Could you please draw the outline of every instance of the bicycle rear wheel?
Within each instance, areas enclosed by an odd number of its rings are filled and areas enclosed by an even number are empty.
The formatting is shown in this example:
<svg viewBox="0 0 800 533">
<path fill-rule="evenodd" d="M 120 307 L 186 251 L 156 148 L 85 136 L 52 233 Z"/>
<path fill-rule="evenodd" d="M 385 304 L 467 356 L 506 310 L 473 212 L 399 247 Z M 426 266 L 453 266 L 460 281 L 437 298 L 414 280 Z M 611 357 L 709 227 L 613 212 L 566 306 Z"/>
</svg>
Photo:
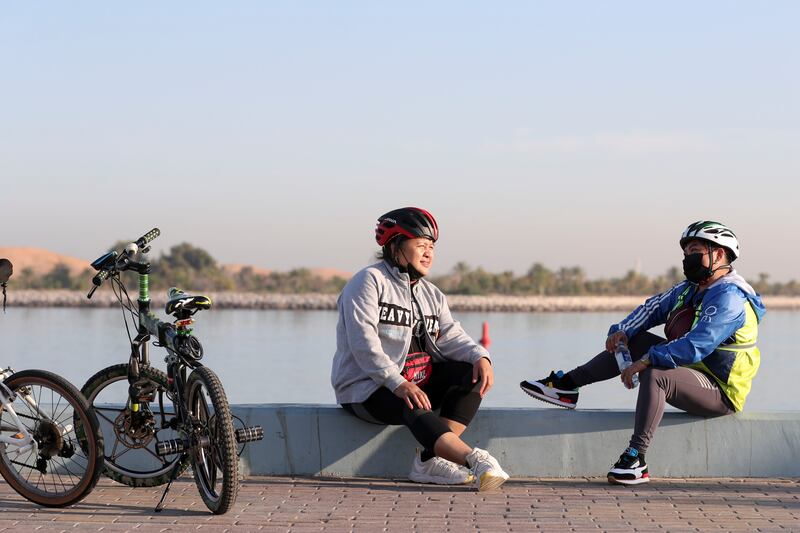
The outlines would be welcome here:
<svg viewBox="0 0 800 533">
<path fill-rule="evenodd" d="M 188 376 L 186 392 L 186 405 L 196 427 L 195 437 L 197 442 L 193 445 L 191 457 L 195 480 L 205 505 L 215 514 L 222 514 L 228 511 L 235 502 L 239 486 L 238 473 L 238 454 L 230 408 L 222 385 L 217 375 L 207 367 L 198 367 Z"/>
<path fill-rule="evenodd" d="M 156 452 L 156 442 L 179 437 L 177 430 L 161 427 L 161 406 L 156 402 L 149 404 L 148 409 L 135 413 L 131 410 L 128 389 L 128 364 L 117 364 L 99 371 L 87 381 L 81 390 L 98 416 L 105 441 L 104 474 L 115 481 L 134 487 L 149 487 L 161 485 L 169 481 L 174 468 L 183 456 L 161 457 Z M 165 373 L 152 367 L 140 367 L 140 376 L 153 384 L 157 395 L 161 394 L 164 400 L 164 415 L 168 421 L 175 416 L 172 392 Z M 178 464 L 179 474 L 189 466 L 189 458 Z M 149 418 L 150 426 L 142 424 L 141 416 Z"/>
<path fill-rule="evenodd" d="M 58 375 L 43 370 L 25 370 L 12 375 L 3 383 L 17 395 L 11 406 L 24 428 L 33 436 L 36 446 L 26 451 L 12 444 L 0 445 L 0 473 L 13 489 L 32 502 L 45 506 L 61 507 L 77 503 L 92 491 L 102 470 L 103 460 L 103 439 L 96 416 L 90 409 L 87 401 L 73 385 Z M 20 429 L 8 410 L 0 408 L 0 427 L 4 436 L 19 439 Z"/>
</svg>

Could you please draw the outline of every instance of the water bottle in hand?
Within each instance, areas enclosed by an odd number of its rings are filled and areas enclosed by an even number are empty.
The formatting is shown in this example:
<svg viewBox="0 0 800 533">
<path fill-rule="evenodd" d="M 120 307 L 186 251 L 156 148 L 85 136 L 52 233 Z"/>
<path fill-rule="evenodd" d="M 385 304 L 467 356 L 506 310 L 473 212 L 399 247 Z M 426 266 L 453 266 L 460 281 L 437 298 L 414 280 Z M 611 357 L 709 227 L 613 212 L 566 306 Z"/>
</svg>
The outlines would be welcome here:
<svg viewBox="0 0 800 533">
<path fill-rule="evenodd" d="M 618 367 L 620 372 L 632 365 L 632 357 L 625 343 L 619 342 L 614 353 Z M 632 376 L 632 388 L 636 388 L 639 382 L 637 373 Z"/>
</svg>

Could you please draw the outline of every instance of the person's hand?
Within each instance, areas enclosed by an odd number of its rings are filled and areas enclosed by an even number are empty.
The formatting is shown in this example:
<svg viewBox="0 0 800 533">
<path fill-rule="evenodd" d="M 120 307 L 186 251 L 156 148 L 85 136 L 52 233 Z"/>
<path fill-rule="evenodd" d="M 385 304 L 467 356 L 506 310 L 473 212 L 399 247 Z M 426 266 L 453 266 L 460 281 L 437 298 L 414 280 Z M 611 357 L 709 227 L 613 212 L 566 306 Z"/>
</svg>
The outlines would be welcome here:
<svg viewBox="0 0 800 533">
<path fill-rule="evenodd" d="M 491 364 L 487 358 L 481 357 L 478 361 L 473 364 L 473 372 L 472 383 L 477 383 L 479 379 L 481 382 L 479 394 L 482 399 L 487 391 L 493 386 L 494 378 L 493 370 Z"/>
<path fill-rule="evenodd" d="M 633 388 L 633 376 L 647 368 L 646 364 L 640 361 L 636 361 L 628 367 L 623 370 L 620 377 L 622 381 L 626 388 L 631 389 Z"/>
<path fill-rule="evenodd" d="M 394 390 L 393 393 L 404 401 L 412 411 L 416 407 L 426 410 L 431 410 L 431 406 L 430 401 L 426 393 L 415 384 L 411 382 L 405 381 Z"/>
<path fill-rule="evenodd" d="M 624 331 L 620 330 L 608 336 L 606 342 L 606 350 L 613 354 L 615 352 L 617 345 L 621 342 L 627 346 L 628 340 L 626 335 Z"/>
</svg>

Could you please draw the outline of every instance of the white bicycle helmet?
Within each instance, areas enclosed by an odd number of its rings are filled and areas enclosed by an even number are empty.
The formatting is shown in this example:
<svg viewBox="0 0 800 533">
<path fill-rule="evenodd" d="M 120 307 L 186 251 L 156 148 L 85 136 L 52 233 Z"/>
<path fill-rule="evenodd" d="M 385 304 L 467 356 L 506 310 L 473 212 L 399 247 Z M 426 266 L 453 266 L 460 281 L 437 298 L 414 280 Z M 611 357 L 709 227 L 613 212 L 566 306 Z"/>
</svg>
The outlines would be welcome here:
<svg viewBox="0 0 800 533">
<path fill-rule="evenodd" d="M 732 260 L 738 259 L 740 253 L 739 244 L 736 236 L 732 230 L 723 224 L 713 221 L 707 221 L 703 220 L 689 225 L 684 231 L 680 240 L 680 245 L 683 250 L 687 242 L 693 239 L 700 239 L 711 243 L 718 246 L 722 246 L 728 249 L 732 254 Z"/>
</svg>

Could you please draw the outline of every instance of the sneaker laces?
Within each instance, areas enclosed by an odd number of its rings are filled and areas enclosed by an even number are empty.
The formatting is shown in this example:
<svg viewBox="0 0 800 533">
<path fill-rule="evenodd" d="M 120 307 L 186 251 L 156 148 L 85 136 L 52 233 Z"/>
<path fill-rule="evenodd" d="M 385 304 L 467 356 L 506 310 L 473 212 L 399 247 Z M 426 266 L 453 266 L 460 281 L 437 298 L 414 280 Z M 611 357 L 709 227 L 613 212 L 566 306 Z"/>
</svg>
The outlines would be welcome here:
<svg viewBox="0 0 800 533">
<path fill-rule="evenodd" d="M 422 464 L 428 467 L 427 463 L 431 463 L 428 471 L 432 474 L 438 474 L 450 477 L 456 474 L 460 475 L 463 473 L 460 466 L 452 462 L 437 456 L 435 456 Z"/>
<path fill-rule="evenodd" d="M 470 459 L 472 460 L 470 465 L 473 469 L 477 466 L 479 462 L 484 462 L 488 464 L 493 468 L 499 468 L 499 465 L 496 460 L 490 455 L 488 451 L 479 448 L 475 448 L 472 453 L 468 456 L 468 460 Z"/>
</svg>

